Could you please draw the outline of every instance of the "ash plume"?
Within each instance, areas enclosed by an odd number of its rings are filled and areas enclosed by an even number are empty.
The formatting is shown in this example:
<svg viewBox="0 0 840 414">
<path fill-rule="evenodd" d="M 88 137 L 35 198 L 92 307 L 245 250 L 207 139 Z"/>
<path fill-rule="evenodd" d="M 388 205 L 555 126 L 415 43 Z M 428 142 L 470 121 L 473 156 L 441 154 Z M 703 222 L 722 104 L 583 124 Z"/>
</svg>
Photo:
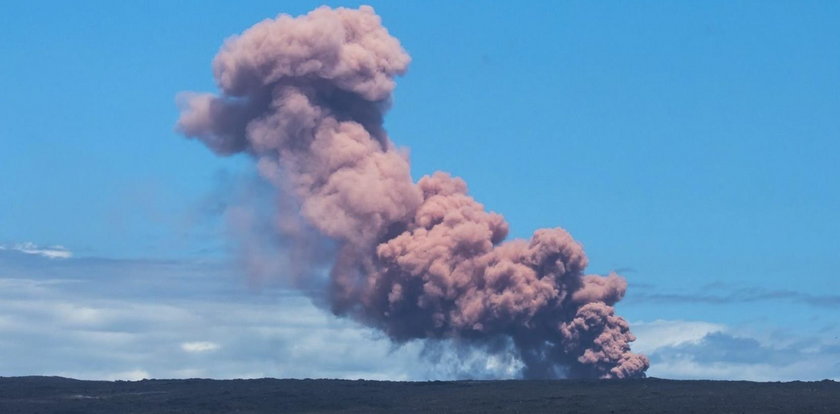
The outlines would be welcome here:
<svg viewBox="0 0 840 414">
<path fill-rule="evenodd" d="M 258 170 L 278 192 L 293 199 L 296 209 L 277 208 L 272 231 L 283 237 L 311 239 L 310 230 L 332 241 L 333 260 L 323 298 L 336 315 L 350 317 L 385 333 L 397 344 L 416 339 L 450 339 L 479 348 L 506 340 L 522 363 L 523 378 L 591 377 L 622 378 L 643 376 L 649 364 L 646 357 L 629 351 L 633 336 L 626 321 L 615 314 L 613 305 L 622 298 L 628 285 L 620 275 L 584 275 L 587 259 L 581 246 L 563 228 L 538 229 L 530 240 L 505 241 L 509 226 L 501 215 L 488 211 L 468 194 L 465 181 L 440 171 L 413 182 L 407 155 L 391 142 L 383 128 L 383 116 L 390 104 L 396 76 L 405 73 L 410 58 L 397 40 L 388 33 L 371 7 L 355 9 L 321 7 L 301 17 L 282 15 L 261 22 L 225 42 L 212 64 L 221 95 L 186 93 L 178 97 L 182 112 L 176 128 L 186 136 L 198 138 L 219 155 L 246 153 L 256 161 Z"/>
</svg>

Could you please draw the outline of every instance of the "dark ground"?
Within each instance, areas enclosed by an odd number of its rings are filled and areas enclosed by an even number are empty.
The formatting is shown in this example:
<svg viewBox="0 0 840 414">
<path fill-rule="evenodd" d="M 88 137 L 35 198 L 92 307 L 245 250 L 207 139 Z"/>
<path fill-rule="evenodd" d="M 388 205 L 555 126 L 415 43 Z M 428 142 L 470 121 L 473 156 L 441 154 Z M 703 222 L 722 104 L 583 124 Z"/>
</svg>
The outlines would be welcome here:
<svg viewBox="0 0 840 414">
<path fill-rule="evenodd" d="M 85 381 L 55 377 L 0 377 L 0 414 L 149 413 L 382 413 L 386 412 L 485 413 L 774 413 L 840 413 L 840 381 L 772 383 L 705 381 L 681 381 L 656 379 L 597 381 L 558 380 L 554 381 L 515 381 L 391 382 L 331 380 L 287 380 L 267 379 L 245 380 L 149 380 L 129 382 Z"/>
</svg>

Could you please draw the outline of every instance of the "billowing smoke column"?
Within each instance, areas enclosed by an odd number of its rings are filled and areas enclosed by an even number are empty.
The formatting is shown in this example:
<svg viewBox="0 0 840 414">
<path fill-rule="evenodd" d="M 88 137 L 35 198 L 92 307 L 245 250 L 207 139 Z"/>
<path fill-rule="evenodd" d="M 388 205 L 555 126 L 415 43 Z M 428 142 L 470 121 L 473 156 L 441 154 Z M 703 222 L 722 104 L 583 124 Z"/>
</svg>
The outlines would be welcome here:
<svg viewBox="0 0 840 414">
<path fill-rule="evenodd" d="M 413 339 L 452 339 L 477 346 L 506 339 L 523 365 L 523 378 L 587 377 L 622 378 L 643 376 L 649 364 L 645 356 L 631 353 L 629 343 L 635 339 L 626 321 L 614 313 L 613 305 L 622 298 L 627 286 L 624 279 L 614 274 L 605 277 L 583 273 L 588 261 L 580 245 L 562 228 L 536 230 L 531 240 L 504 241 L 509 227 L 501 215 L 487 211 L 467 193 L 466 182 L 441 171 L 413 182 L 407 156 L 390 142 L 382 126 L 397 76 L 405 72 L 410 59 L 396 38 L 389 35 L 372 8 L 334 9 L 323 7 L 297 19 L 286 15 L 260 22 L 243 33 L 227 40 L 212 65 L 222 95 L 188 94 L 181 96 L 182 113 L 177 128 L 185 135 L 198 138 L 219 155 L 245 152 L 257 160 L 259 172 L 281 192 L 292 196 L 305 223 L 338 245 L 326 295 L 334 313 L 348 316 L 383 331 L 399 344 Z M 276 231 L 292 234 L 288 218 L 278 213 Z"/>
</svg>

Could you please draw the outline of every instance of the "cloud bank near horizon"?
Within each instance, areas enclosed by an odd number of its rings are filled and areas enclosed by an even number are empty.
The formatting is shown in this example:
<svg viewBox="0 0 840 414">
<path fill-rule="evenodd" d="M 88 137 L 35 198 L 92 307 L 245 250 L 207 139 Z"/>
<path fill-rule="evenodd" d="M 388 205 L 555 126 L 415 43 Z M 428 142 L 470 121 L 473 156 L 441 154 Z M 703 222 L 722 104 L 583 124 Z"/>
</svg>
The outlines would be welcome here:
<svg viewBox="0 0 840 414">
<path fill-rule="evenodd" d="M 299 292 L 268 286 L 255 291 L 235 269 L 216 262 L 123 260 L 76 257 L 60 260 L 3 249 L 0 253 L 0 357 L 0 375 L 58 375 L 85 379 L 208 378 L 307 377 L 356 379 L 419 380 L 480 378 L 489 379 L 517 378 L 520 367 L 510 356 L 491 355 L 446 344 L 435 349 L 413 342 L 397 347 L 375 330 L 345 319 L 334 319 Z M 840 339 L 840 328 L 810 333 L 782 332 L 775 336 L 761 336 L 742 327 L 700 321 L 662 320 L 634 322 L 637 349 L 651 357 L 650 376 L 679 379 L 818 380 L 826 378 L 840 380 Z"/>
</svg>

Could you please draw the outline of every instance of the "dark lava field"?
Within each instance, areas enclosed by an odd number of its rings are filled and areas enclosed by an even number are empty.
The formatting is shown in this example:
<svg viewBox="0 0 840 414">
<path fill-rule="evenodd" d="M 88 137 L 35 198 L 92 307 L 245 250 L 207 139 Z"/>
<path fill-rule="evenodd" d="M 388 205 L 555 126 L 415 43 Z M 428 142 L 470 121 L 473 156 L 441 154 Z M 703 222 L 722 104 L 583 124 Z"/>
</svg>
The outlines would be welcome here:
<svg viewBox="0 0 840 414">
<path fill-rule="evenodd" d="M 653 379 L 598 381 L 559 380 L 549 381 L 471 381 L 397 382 L 337 380 L 290 380 L 268 379 L 236 380 L 203 380 L 84 381 L 55 377 L 0 377 L 0 414 L 161 413 L 404 413 L 424 412 L 445 413 L 805 413 L 840 413 L 840 382 L 826 381 L 814 382 L 761 383 L 737 381 L 685 381 Z"/>
</svg>

